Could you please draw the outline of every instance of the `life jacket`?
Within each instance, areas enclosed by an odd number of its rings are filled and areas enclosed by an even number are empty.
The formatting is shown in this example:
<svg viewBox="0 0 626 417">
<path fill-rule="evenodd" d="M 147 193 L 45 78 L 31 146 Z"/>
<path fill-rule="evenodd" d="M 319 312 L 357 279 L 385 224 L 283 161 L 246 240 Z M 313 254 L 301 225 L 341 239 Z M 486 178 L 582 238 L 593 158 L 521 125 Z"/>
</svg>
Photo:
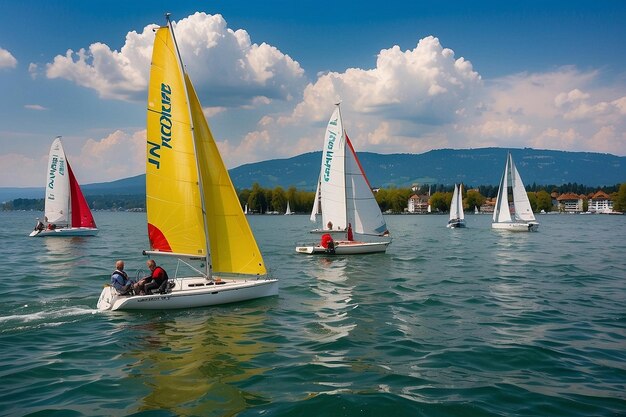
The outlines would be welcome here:
<svg viewBox="0 0 626 417">
<path fill-rule="evenodd" d="M 323 234 L 321 237 L 321 243 L 322 247 L 327 248 L 328 248 L 329 242 L 332 242 L 333 240 L 331 235 L 329 234 Z"/>
<path fill-rule="evenodd" d="M 122 285 L 124 285 L 126 284 L 128 280 L 128 275 L 125 273 L 127 272 L 121 271 L 116 269 L 112 274 L 111 278 L 113 282 L 114 278 L 112 278 L 116 275 L 120 275 L 123 279 Z"/>
<path fill-rule="evenodd" d="M 160 266 L 156 266 L 154 271 L 153 274 L 158 270 L 162 271 L 163 273 L 160 280 L 155 280 L 155 282 L 159 285 L 160 285 L 164 282 L 169 280 L 169 278 L 166 271 L 161 267 Z"/>
</svg>

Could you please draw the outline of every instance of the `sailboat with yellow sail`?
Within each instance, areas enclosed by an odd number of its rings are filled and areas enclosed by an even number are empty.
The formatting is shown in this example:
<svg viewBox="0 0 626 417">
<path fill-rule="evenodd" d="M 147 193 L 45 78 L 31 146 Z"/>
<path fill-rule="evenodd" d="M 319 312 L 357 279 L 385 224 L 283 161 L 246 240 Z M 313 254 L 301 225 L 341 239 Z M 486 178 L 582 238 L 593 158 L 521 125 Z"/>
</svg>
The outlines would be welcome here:
<svg viewBox="0 0 626 417">
<path fill-rule="evenodd" d="M 105 286 L 96 305 L 101 310 L 144 309 L 173 309 L 217 305 L 276 295 L 278 291 L 278 281 L 269 277 L 260 251 L 241 207 L 233 185 L 212 135 L 191 81 L 183 66 L 170 19 L 166 14 L 167 24 L 156 31 L 149 82 L 147 113 L 146 204 L 150 249 L 143 253 L 149 256 L 170 256 L 191 267 L 199 276 L 173 278 L 160 293 L 149 295 L 121 295 L 111 286 Z M 191 262 L 200 262 L 200 268 L 193 268 Z"/>
</svg>

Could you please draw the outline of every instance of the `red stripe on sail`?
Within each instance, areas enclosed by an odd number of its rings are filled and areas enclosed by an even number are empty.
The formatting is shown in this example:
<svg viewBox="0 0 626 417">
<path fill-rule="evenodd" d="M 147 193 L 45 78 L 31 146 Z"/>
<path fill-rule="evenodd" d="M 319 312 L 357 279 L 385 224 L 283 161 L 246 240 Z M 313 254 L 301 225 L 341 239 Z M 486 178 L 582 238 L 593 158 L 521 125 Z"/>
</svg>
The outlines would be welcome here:
<svg viewBox="0 0 626 417">
<path fill-rule="evenodd" d="M 153 225 L 148 222 L 148 235 L 150 243 L 152 250 L 156 250 L 166 252 L 173 252 L 165 236 L 160 229 Z"/>
<path fill-rule="evenodd" d="M 363 177 L 365 180 L 368 187 L 371 191 L 371 186 L 365 174 L 360 162 L 349 138 L 346 132 L 346 141 L 355 159 Z"/>
<path fill-rule="evenodd" d="M 74 175 L 68 160 L 66 158 L 66 164 L 68 169 L 69 175 L 71 198 L 71 208 L 72 212 L 71 227 L 85 227 L 96 228 L 95 222 L 86 200 Z"/>
</svg>

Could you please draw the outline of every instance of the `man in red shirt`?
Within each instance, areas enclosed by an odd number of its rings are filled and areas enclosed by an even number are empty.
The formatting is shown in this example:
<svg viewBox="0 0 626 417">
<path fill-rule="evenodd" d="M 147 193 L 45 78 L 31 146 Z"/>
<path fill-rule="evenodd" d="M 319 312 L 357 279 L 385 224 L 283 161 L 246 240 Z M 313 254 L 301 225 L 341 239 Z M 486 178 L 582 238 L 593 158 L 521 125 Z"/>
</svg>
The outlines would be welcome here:
<svg viewBox="0 0 626 417">
<path fill-rule="evenodd" d="M 333 240 L 330 234 L 323 234 L 321 237 L 321 246 L 325 248 L 328 248 L 329 244 L 329 242 L 332 242 Z"/>
<path fill-rule="evenodd" d="M 168 276 L 165 270 L 161 267 L 156 265 L 156 262 L 151 259 L 145 263 L 151 272 L 150 276 L 143 278 L 135 285 L 135 294 L 139 294 L 141 295 L 145 294 L 149 295 L 152 294 L 152 290 L 157 289 L 165 282 L 168 280 Z"/>
</svg>

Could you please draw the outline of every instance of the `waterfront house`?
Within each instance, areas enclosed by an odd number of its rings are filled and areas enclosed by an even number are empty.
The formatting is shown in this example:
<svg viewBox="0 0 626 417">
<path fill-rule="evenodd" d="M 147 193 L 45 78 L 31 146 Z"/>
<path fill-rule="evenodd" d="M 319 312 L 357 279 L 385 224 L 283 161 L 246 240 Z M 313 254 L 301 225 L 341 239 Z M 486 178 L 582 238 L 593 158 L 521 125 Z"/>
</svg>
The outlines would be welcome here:
<svg viewBox="0 0 626 417">
<path fill-rule="evenodd" d="M 583 211 L 583 196 L 578 195 L 574 193 L 567 193 L 560 195 L 557 199 L 559 203 L 559 210 L 563 212 L 578 213 Z"/>
<path fill-rule="evenodd" d="M 409 197 L 408 202 L 408 213 L 427 213 L 428 211 L 429 195 L 422 195 L 418 196 L 417 194 L 414 194 Z"/>
<path fill-rule="evenodd" d="M 588 211 L 595 213 L 607 214 L 613 212 L 613 202 L 610 197 L 604 192 L 600 190 L 591 196 L 588 201 Z"/>
</svg>

